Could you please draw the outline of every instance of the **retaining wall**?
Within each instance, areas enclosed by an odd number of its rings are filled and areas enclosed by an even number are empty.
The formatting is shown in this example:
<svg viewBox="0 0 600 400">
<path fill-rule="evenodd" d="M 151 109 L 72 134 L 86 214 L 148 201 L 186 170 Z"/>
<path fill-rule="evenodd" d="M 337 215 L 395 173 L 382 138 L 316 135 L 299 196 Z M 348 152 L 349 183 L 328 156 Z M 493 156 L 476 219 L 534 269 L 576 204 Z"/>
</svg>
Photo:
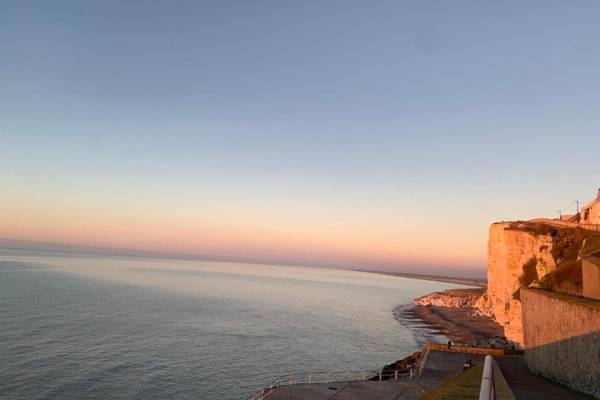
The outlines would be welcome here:
<svg viewBox="0 0 600 400">
<path fill-rule="evenodd" d="M 521 289 L 520 294 L 523 312 L 523 333 L 526 361 L 531 371 L 569 386 L 577 390 L 600 398 L 600 301 L 536 289 Z"/>
</svg>

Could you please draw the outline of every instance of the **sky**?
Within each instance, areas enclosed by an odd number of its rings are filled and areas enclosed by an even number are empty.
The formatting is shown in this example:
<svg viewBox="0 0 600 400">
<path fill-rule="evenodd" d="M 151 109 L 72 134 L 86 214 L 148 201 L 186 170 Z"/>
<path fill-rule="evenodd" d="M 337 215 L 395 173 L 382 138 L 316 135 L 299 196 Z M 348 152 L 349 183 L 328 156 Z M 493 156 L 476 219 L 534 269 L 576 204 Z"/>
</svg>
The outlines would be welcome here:
<svg viewBox="0 0 600 400">
<path fill-rule="evenodd" d="M 0 26 L 0 238 L 5 239 L 205 255 L 258 262 L 435 273 L 451 275 L 485 275 L 488 227 L 494 221 L 523 219 L 574 212 L 574 200 L 591 201 L 600 185 L 600 3 L 595 1 L 451 1 L 155 1 L 2 1 Z"/>
</svg>

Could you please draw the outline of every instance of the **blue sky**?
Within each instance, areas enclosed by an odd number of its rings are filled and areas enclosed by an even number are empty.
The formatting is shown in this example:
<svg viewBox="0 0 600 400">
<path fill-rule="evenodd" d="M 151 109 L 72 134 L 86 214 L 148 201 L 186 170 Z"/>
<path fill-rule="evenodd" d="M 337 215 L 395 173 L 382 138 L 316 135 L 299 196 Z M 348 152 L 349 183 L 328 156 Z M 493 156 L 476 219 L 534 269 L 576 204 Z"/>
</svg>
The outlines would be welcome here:
<svg viewBox="0 0 600 400">
<path fill-rule="evenodd" d="M 179 224 L 197 224 L 199 251 L 211 252 L 210 242 L 229 242 L 213 251 L 250 254 L 277 250 L 282 258 L 289 247 L 323 250 L 323 264 L 334 264 L 334 258 L 399 268 L 419 264 L 484 268 L 486 229 L 493 220 L 554 216 L 557 210 L 572 211 L 575 199 L 590 200 L 599 185 L 600 112 L 600 3 L 589 1 L 567 2 L 399 2 L 395 1 L 269 2 L 198 1 L 156 2 L 16 2 L 3 2 L 0 23 L 0 181 L 9 194 L 0 204 L 8 215 L 0 229 L 1 237 L 154 248 L 161 235 L 148 242 L 104 241 L 90 233 L 89 226 L 136 217 L 120 230 L 123 238 L 133 233 L 131 225 L 143 230 L 174 226 L 168 214 L 176 212 Z M 51 215 L 70 215 L 70 236 L 58 234 Z M 443 257 L 433 260 L 418 254 L 429 243 L 438 243 Z M 163 249 L 196 251 L 193 239 L 183 247 L 164 239 Z M 364 256 L 343 252 L 365 242 Z M 218 238 L 202 239 L 210 230 L 226 232 Z M 440 234 L 428 239 L 425 228 L 434 226 Z M 247 245 L 260 230 L 265 240 Z M 272 244 L 272 236 L 286 237 L 285 244 Z M 456 225 L 463 228 L 446 244 Z"/>
</svg>

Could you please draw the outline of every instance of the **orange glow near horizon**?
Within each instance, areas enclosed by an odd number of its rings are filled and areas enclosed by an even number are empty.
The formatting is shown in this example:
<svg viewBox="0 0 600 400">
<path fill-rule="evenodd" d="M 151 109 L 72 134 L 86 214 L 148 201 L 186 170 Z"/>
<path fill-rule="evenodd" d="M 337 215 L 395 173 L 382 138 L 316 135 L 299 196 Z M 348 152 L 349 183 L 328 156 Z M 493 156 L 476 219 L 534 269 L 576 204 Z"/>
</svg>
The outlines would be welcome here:
<svg viewBox="0 0 600 400">
<path fill-rule="evenodd" d="M 108 204 L 68 204 L 63 201 L 46 201 L 44 205 L 37 202 L 16 201 L 10 202 L 5 199 L 2 208 L 7 212 L 0 222 L 0 238 L 9 239 L 183 253 L 214 255 L 244 259 L 328 266 L 342 266 L 346 263 L 372 269 L 391 269 L 422 265 L 445 265 L 462 266 L 466 269 L 482 268 L 485 262 L 485 237 L 459 236 L 440 225 L 435 229 L 409 221 L 403 223 L 344 219 L 333 214 L 328 221 L 321 216 L 293 215 L 277 212 L 260 214 L 252 213 L 236 215 L 216 215 L 204 216 L 187 208 L 182 208 L 169 212 L 162 208 L 135 209 Z"/>
</svg>

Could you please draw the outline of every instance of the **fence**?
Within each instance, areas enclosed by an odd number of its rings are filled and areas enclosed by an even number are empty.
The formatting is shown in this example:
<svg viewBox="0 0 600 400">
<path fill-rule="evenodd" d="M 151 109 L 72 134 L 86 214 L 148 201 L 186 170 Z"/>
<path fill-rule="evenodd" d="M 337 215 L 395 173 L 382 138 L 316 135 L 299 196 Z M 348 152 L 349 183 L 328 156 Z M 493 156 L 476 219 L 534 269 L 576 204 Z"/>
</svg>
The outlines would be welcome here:
<svg viewBox="0 0 600 400">
<path fill-rule="evenodd" d="M 500 348 L 490 348 L 474 347 L 459 345 L 453 345 L 449 346 L 445 344 L 427 343 L 424 349 L 431 351 L 454 352 L 465 353 L 480 354 L 496 356 L 504 356 L 504 349 Z"/>
<path fill-rule="evenodd" d="M 579 227 L 585 230 L 600 232 L 600 224 L 583 224 L 581 223 L 577 225 L 579 226 Z"/>
<path fill-rule="evenodd" d="M 391 372 L 383 372 L 383 370 L 366 370 L 364 371 L 335 371 L 295 374 L 282 376 L 278 378 L 269 385 L 264 387 L 246 398 L 249 400 L 265 400 L 282 386 L 286 386 L 302 384 L 323 384 L 358 381 L 377 380 L 397 380 L 403 377 L 413 377 L 413 371 L 407 372 L 399 370 Z"/>
<path fill-rule="evenodd" d="M 265 400 L 282 386 L 286 386 L 302 384 L 323 384 L 358 381 L 375 380 L 396 380 L 409 377 L 412 379 L 416 374 L 421 375 L 426 364 L 429 355 L 431 351 L 455 352 L 481 354 L 500 356 L 504 355 L 504 349 L 483 348 L 455 345 L 449 347 L 445 344 L 427 343 L 424 347 L 421 359 L 416 364 L 415 369 L 390 371 L 378 370 L 348 371 L 335 371 L 304 373 L 285 375 L 276 379 L 270 384 L 262 388 L 246 398 L 246 400 Z"/>
<path fill-rule="evenodd" d="M 561 227 L 574 228 L 578 228 L 590 231 L 600 232 L 600 224 L 595 224 L 583 223 L 567 221 L 553 220 L 541 218 L 531 220 L 531 222 L 539 222 L 547 224 Z"/>
<path fill-rule="evenodd" d="M 421 376 L 426 365 L 429 354 L 431 350 L 430 349 L 427 343 L 424 349 L 423 354 L 423 355 L 419 361 L 418 360 L 417 372 L 418 370 L 418 375 Z"/>
</svg>

